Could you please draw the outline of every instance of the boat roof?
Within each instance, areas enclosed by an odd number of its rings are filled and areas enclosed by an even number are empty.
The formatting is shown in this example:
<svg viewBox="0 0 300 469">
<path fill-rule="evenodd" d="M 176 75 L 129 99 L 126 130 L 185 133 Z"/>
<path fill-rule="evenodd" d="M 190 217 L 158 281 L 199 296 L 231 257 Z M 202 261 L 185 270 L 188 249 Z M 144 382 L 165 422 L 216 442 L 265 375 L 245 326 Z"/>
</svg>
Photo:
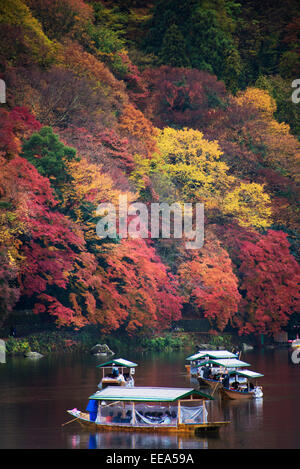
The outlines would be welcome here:
<svg viewBox="0 0 300 469">
<path fill-rule="evenodd" d="M 193 361 L 191 360 L 196 360 L 201 358 L 208 357 L 213 359 L 230 358 L 236 358 L 236 354 L 233 353 L 226 350 L 203 350 L 205 351 L 200 351 L 197 353 L 186 358 L 186 360 Z"/>
<path fill-rule="evenodd" d="M 107 362 L 106 362 L 96 366 L 99 367 L 105 367 L 112 366 L 129 367 L 134 367 L 138 366 L 136 363 L 126 360 L 122 358 L 118 358 L 118 359 L 111 360 Z"/>
<path fill-rule="evenodd" d="M 229 359 L 209 360 L 209 363 L 215 364 L 215 365 L 227 368 L 231 368 L 242 367 L 250 366 L 250 364 L 246 362 L 237 359 L 231 358 Z"/>
<path fill-rule="evenodd" d="M 264 375 L 260 373 L 252 371 L 252 370 L 234 370 L 227 373 L 230 375 L 235 374 L 241 376 L 243 376 L 249 378 L 254 378 L 263 377 Z"/>
<path fill-rule="evenodd" d="M 209 395 L 192 388 L 178 388 L 156 387 L 134 387 L 130 388 L 119 386 L 109 386 L 97 392 L 89 397 L 89 399 L 97 399 L 108 401 L 121 401 L 162 402 L 173 402 L 190 396 L 212 400 L 214 399 Z"/>
</svg>

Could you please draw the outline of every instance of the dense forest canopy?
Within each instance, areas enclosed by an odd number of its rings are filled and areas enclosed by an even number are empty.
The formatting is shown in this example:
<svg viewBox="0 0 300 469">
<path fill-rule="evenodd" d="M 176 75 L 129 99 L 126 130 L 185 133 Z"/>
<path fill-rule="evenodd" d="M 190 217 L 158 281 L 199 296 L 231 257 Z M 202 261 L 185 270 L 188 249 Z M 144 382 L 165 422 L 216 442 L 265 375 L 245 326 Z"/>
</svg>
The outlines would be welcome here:
<svg viewBox="0 0 300 469">
<path fill-rule="evenodd" d="M 168 329 L 181 318 L 208 319 L 212 331 L 234 330 L 240 334 L 273 334 L 299 318 L 300 304 L 299 210 L 300 106 L 292 101 L 292 81 L 300 77 L 300 15 L 297 1 L 217 0 L 98 1 L 78 0 L 0 0 L 0 77 L 6 84 L 6 102 L 0 106 L 0 324 L 4 325 L 14 310 L 27 309 L 53 317 L 58 325 L 78 328 L 95 323 L 104 334 L 124 329 L 129 334 L 148 334 Z M 100 203 L 115 204 L 125 195 L 129 203 L 203 203 L 205 208 L 205 240 L 202 249 L 187 250 L 183 239 L 141 238 L 120 237 L 99 239 L 95 228 L 99 218 L 97 208 Z"/>
</svg>

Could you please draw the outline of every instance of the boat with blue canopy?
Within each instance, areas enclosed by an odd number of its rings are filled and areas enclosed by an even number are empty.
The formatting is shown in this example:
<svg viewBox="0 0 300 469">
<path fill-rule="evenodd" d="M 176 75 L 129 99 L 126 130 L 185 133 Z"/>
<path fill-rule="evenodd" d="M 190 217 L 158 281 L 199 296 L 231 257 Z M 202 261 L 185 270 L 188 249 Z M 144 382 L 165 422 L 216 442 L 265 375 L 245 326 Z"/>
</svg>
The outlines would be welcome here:
<svg viewBox="0 0 300 469">
<path fill-rule="evenodd" d="M 102 378 L 99 384 L 98 383 L 98 388 L 102 389 L 108 386 L 117 386 L 134 387 L 134 380 L 135 368 L 139 365 L 136 363 L 122 358 L 118 358 L 106 362 L 96 366 L 102 369 Z"/>
<path fill-rule="evenodd" d="M 190 388 L 146 387 L 134 387 L 130 388 L 113 386 L 105 388 L 91 395 L 85 412 L 75 409 L 66 411 L 83 426 L 91 430 L 108 431 L 136 431 L 193 433 L 216 430 L 230 422 L 228 421 L 212 421 L 208 415 L 207 402 L 213 400 L 211 396 L 198 390 Z"/>
</svg>

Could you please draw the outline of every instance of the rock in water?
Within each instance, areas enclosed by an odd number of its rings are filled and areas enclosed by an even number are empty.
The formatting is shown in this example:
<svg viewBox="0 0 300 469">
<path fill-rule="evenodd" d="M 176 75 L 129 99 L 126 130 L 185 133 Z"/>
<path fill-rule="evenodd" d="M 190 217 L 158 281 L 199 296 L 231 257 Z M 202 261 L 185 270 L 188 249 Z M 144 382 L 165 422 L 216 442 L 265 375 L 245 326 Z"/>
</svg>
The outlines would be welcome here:
<svg viewBox="0 0 300 469">
<path fill-rule="evenodd" d="M 94 355 L 114 355 L 114 352 L 111 350 L 110 349 L 107 344 L 96 344 L 96 345 L 92 347 L 91 352 Z"/>
<path fill-rule="evenodd" d="M 43 355 L 37 352 L 27 352 L 23 355 L 27 358 L 30 358 L 35 359 L 42 358 L 43 356 Z"/>
</svg>

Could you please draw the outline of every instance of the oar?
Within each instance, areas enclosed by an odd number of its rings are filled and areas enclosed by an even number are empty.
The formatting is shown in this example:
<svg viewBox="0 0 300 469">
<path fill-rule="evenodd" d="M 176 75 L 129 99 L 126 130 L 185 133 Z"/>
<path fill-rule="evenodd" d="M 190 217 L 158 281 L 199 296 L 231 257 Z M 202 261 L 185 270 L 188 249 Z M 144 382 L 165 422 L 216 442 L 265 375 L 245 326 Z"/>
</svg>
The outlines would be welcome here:
<svg viewBox="0 0 300 469">
<path fill-rule="evenodd" d="M 220 383 L 218 381 L 211 395 L 213 395 L 217 388 Z"/>
<path fill-rule="evenodd" d="M 64 426 L 72 422 L 73 422 L 79 418 L 78 416 L 77 418 L 75 418 L 61 425 L 62 426 Z"/>
</svg>

